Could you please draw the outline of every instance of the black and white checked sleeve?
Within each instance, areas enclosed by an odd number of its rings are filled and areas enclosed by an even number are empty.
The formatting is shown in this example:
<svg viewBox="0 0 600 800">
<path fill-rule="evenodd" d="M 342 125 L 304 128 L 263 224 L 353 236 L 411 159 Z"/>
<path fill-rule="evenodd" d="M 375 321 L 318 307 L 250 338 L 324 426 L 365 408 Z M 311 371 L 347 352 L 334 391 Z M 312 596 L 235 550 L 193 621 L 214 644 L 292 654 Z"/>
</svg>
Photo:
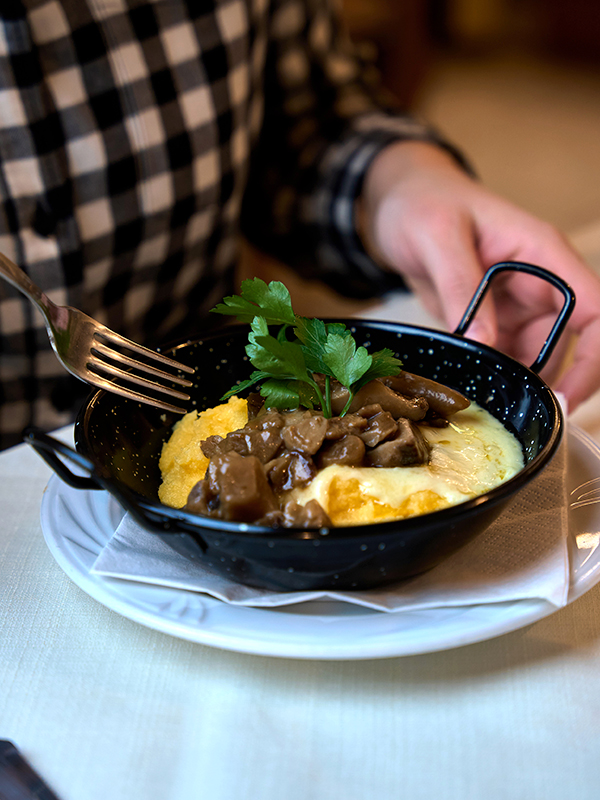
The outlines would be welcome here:
<svg viewBox="0 0 600 800">
<path fill-rule="evenodd" d="M 344 294 L 360 297 L 373 296 L 401 283 L 400 278 L 381 269 L 367 254 L 356 231 L 354 208 L 367 168 L 378 153 L 391 142 L 407 139 L 429 141 L 446 149 L 467 169 L 463 157 L 431 128 L 398 108 L 378 84 L 378 75 L 357 56 L 336 15 L 331 0 L 275 0 L 271 16 L 264 91 L 264 123 L 251 162 L 250 176 L 243 207 L 242 224 L 245 234 L 253 243 L 309 276 L 320 276 Z"/>
<path fill-rule="evenodd" d="M 385 288 L 384 272 L 368 259 L 354 233 L 353 204 L 368 164 L 384 145 L 399 138 L 437 139 L 428 128 L 382 103 L 338 28 L 328 0 L 0 0 L 0 250 L 14 260 L 58 304 L 75 306 L 131 339 L 151 345 L 193 336 L 207 324 L 208 310 L 231 291 L 239 254 L 240 226 L 252 241 L 296 268 L 327 277 L 339 290 L 362 297 Z M 0 448 L 19 442 L 24 426 L 34 423 L 50 431 L 70 420 L 85 386 L 66 375 L 50 346 L 41 315 L 10 286 L 0 281 Z"/>
</svg>

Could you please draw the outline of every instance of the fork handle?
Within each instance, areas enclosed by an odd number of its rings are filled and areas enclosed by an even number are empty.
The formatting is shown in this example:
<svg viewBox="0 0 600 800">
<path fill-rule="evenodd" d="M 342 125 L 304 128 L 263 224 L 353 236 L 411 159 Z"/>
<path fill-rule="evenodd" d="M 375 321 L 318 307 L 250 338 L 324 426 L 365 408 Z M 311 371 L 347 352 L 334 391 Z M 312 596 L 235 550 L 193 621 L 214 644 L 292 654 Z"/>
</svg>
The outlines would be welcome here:
<svg viewBox="0 0 600 800">
<path fill-rule="evenodd" d="M 54 304 L 40 288 L 31 281 L 27 274 L 5 255 L 0 252 L 0 275 L 5 278 L 8 282 L 25 295 L 47 316 L 49 309 L 53 308 Z"/>
</svg>

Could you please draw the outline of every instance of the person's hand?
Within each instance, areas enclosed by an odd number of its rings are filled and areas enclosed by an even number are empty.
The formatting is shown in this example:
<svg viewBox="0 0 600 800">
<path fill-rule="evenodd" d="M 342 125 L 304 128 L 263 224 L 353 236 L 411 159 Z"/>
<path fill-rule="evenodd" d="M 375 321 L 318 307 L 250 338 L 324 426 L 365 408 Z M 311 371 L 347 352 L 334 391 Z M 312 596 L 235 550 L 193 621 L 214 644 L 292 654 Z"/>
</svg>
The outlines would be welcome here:
<svg viewBox="0 0 600 800">
<path fill-rule="evenodd" d="M 386 147 L 373 162 L 366 175 L 359 207 L 360 228 L 367 248 L 379 262 L 401 274 L 411 289 L 419 295 L 427 309 L 443 320 L 451 331 L 457 326 L 487 267 L 501 261 L 522 261 L 546 267 L 572 286 L 578 301 L 566 331 L 579 336 L 569 368 L 554 387 L 566 395 L 570 411 L 600 387 L 600 280 L 585 264 L 555 228 L 492 193 L 466 174 L 444 150 L 422 142 L 399 142 Z M 492 299 L 484 301 L 467 335 L 510 354 L 526 365 L 533 363 L 564 301 L 561 293 L 546 282 L 529 275 L 510 273 L 495 278 Z M 549 381 L 554 381 L 570 337 L 565 334 L 543 376 Z"/>
</svg>

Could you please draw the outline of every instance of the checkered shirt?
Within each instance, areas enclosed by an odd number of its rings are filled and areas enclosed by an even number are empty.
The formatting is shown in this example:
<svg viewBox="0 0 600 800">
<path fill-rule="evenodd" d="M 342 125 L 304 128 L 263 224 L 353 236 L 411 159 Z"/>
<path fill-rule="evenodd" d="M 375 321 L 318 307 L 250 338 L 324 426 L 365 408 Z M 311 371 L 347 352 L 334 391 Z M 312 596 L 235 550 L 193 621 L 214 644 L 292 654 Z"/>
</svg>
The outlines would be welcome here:
<svg viewBox="0 0 600 800">
<path fill-rule="evenodd" d="M 344 292 L 364 296 L 386 288 L 384 273 L 366 256 L 353 230 L 353 207 L 366 167 L 383 146 L 400 138 L 438 139 L 427 127 L 382 105 L 334 19 L 328 0 L 3 0 L 0 4 L 0 250 L 20 265 L 54 302 L 75 306 L 129 338 L 152 345 L 197 333 L 208 309 L 231 290 L 240 234 L 297 269 L 315 270 Z M 19 442 L 24 426 L 34 423 L 50 430 L 68 422 L 86 387 L 65 374 L 51 350 L 40 313 L 8 285 L 0 281 L 0 448 Z"/>
</svg>

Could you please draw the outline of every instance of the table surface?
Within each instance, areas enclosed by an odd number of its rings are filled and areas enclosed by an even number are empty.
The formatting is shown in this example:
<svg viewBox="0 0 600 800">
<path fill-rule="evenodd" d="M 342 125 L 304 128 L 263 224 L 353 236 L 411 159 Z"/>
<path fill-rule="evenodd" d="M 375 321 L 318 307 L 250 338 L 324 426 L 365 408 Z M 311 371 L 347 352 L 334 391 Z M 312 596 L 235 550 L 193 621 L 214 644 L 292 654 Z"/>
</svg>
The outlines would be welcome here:
<svg viewBox="0 0 600 800">
<path fill-rule="evenodd" d="M 180 800 L 196 797 L 206 800 L 304 800 L 390 798 L 453 800 L 559 800 L 596 798 L 600 789 L 600 587 L 596 587 L 571 605 L 526 628 L 485 642 L 433 654 L 377 660 L 341 662 L 268 658 L 214 649 L 156 632 L 124 618 L 94 601 L 65 576 L 45 546 L 39 520 L 40 499 L 51 472 L 33 451 L 23 445 L 0 454 L 0 738 L 13 740 L 62 800 Z M 422 311 L 404 297 L 391 297 L 378 315 L 429 324 Z M 576 412 L 572 420 L 600 442 L 600 399 L 597 395 Z"/>
</svg>

